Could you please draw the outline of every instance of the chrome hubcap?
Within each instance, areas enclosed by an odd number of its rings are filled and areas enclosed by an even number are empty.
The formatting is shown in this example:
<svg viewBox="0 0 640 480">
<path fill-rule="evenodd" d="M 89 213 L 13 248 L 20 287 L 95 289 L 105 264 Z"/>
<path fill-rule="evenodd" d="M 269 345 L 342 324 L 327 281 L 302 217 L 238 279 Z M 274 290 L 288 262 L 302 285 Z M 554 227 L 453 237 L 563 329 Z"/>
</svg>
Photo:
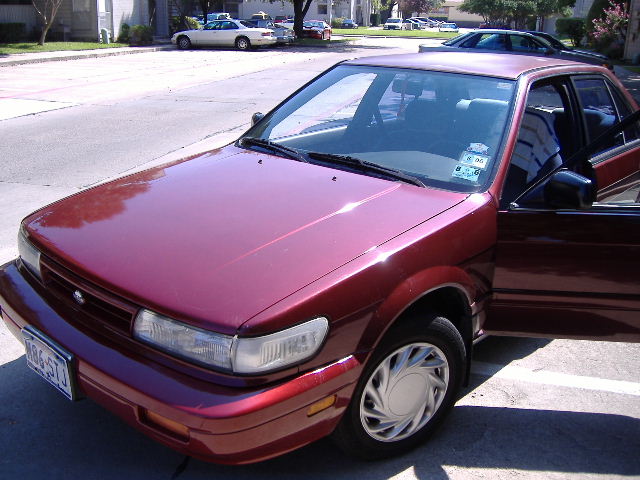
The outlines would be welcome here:
<svg viewBox="0 0 640 480">
<path fill-rule="evenodd" d="M 433 345 L 426 343 L 414 343 L 403 347 L 393 352 L 380 363 L 367 382 L 360 403 L 360 417 L 366 433 L 378 441 L 389 442 L 399 441 L 410 436 L 419 430 L 431 419 L 442 403 L 449 381 L 449 369 L 447 361 L 442 351 Z"/>
</svg>

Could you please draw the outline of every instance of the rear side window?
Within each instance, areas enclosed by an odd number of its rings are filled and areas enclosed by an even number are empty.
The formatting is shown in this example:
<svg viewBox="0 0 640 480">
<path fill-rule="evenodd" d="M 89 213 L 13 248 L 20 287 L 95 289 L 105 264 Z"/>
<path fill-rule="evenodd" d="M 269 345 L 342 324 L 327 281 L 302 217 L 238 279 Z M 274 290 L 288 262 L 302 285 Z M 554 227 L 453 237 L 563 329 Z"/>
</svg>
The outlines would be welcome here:
<svg viewBox="0 0 640 480">
<path fill-rule="evenodd" d="M 604 80 L 589 78 L 587 79 L 575 79 L 575 85 L 581 104 L 586 125 L 589 142 L 591 142 L 607 130 L 611 126 L 618 121 L 618 117 L 615 105 Z M 620 134 L 613 137 L 602 147 L 601 152 L 623 144 L 624 140 L 623 135 Z"/>
<path fill-rule="evenodd" d="M 618 90 L 614 88 L 612 88 L 614 99 L 619 115 L 622 119 L 634 112 L 629 105 L 626 100 Z M 624 131 L 624 138 L 625 144 L 640 139 L 640 119 Z"/>
</svg>

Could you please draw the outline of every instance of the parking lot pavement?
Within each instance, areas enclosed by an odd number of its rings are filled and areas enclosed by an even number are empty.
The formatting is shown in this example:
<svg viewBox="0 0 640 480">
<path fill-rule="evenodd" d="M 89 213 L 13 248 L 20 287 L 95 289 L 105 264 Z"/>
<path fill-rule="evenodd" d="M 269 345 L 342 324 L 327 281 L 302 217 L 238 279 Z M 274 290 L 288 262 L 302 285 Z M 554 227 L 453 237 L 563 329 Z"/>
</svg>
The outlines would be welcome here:
<svg viewBox="0 0 640 480">
<path fill-rule="evenodd" d="M 492 337 L 480 343 L 475 350 L 474 374 L 447 422 L 430 442 L 403 456 L 374 463 L 361 462 L 345 457 L 326 439 L 281 457 L 258 465 L 226 467 L 189 459 L 146 438 L 89 400 L 71 403 L 26 367 L 22 346 L 0 325 L 0 479 L 53 480 L 75 478 L 106 480 L 139 479 L 298 479 L 368 479 L 448 480 L 495 479 L 610 480 L 640 478 L 640 346 L 634 344 Z M 229 142 L 247 125 L 252 111 L 266 109 L 322 69 L 343 58 L 388 51 L 375 44 L 365 44 L 363 49 L 335 54 L 331 52 L 305 53 L 209 51 L 185 52 L 158 52 L 133 58 L 89 59 L 68 64 L 28 65 L 16 68 L 15 82 L 0 68 L 0 92 L 11 86 L 16 99 L 71 102 L 73 106 L 1 121 L 0 173 L 0 261 L 14 258 L 18 220 L 31 210 L 90 183 L 154 163 L 162 163 Z M 405 41 L 403 49 L 416 51 L 418 43 Z M 74 131 L 78 141 L 69 141 L 68 131 Z M 109 79 L 92 77 L 97 69 Z M 41 88 L 46 79 L 51 80 L 51 89 Z M 175 131 L 192 137 L 170 137 Z M 13 149 L 1 149 L 12 139 Z M 166 119 L 168 126 L 153 122 Z"/>
</svg>

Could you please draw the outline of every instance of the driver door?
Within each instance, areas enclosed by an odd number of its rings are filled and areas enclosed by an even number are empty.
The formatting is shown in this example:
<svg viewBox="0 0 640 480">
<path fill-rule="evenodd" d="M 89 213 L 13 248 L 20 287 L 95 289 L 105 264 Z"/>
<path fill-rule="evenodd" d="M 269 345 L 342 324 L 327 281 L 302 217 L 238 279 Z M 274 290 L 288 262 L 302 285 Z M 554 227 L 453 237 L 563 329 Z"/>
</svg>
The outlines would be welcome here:
<svg viewBox="0 0 640 480">
<path fill-rule="evenodd" d="M 598 185 L 598 201 L 586 209 L 554 208 L 539 203 L 532 205 L 518 199 L 504 203 L 498 214 L 497 225 L 498 230 L 495 257 L 494 289 L 483 330 L 491 334 L 640 342 L 640 121 L 621 134 L 613 137 L 590 160 Z M 619 114 L 631 109 L 615 86 L 604 78 L 573 78 L 556 87 L 566 92 L 575 91 L 575 97 L 567 95 L 562 112 L 563 122 L 574 121 L 570 128 L 574 138 L 582 136 L 585 142 L 598 136 L 606 122 L 618 120 Z M 562 155 L 567 146 L 562 144 L 559 149 Z"/>
</svg>

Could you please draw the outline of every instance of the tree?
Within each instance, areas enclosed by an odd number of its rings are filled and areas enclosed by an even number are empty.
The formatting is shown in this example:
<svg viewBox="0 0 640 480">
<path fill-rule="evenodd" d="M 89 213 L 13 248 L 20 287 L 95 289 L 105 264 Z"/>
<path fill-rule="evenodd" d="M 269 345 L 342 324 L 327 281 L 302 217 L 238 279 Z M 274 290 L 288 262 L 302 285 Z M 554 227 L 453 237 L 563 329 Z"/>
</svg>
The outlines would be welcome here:
<svg viewBox="0 0 640 480">
<path fill-rule="evenodd" d="M 591 35 L 595 42 L 597 48 L 616 58 L 621 56 L 626 37 L 627 27 L 629 20 L 629 13 L 626 3 L 617 3 L 611 0 L 609 7 L 605 9 L 601 18 L 595 18 L 593 21 L 593 28 Z"/>
<path fill-rule="evenodd" d="M 39 45 L 44 45 L 47 33 L 53 25 L 58 10 L 64 0 L 31 0 L 33 6 L 42 22 L 42 30 L 40 38 L 38 42 Z"/>
<path fill-rule="evenodd" d="M 468 13 L 480 15 L 486 23 L 495 24 L 505 24 L 510 22 L 510 10 L 507 0 L 464 0 L 459 7 L 459 10 Z"/>
<path fill-rule="evenodd" d="M 439 8 L 444 2 L 444 0 L 381 0 L 378 2 L 379 10 L 385 12 L 387 18 L 391 17 L 393 9 L 398 6 L 399 11 L 408 16 L 415 12 L 427 14 L 432 10 Z M 376 2 L 373 3 L 375 7 Z"/>
<path fill-rule="evenodd" d="M 294 32 L 298 38 L 303 38 L 303 26 L 304 18 L 308 11 L 311 4 L 312 0 L 290 0 L 293 4 L 294 8 Z M 332 8 L 331 7 L 332 0 L 329 0 L 329 4 L 328 8 Z"/>
<path fill-rule="evenodd" d="M 462 11 L 475 14 L 482 16 L 485 22 L 503 24 L 507 24 L 514 22 L 517 28 L 525 27 L 527 18 L 532 16 L 543 17 L 559 13 L 564 14 L 570 13 L 567 10 L 575 5 L 575 0 L 464 0 L 459 8 Z"/>
<path fill-rule="evenodd" d="M 572 39 L 573 45 L 579 47 L 582 40 L 586 33 L 585 20 L 581 18 L 558 18 L 556 21 L 556 30 L 558 34 L 568 36 Z"/>
</svg>

